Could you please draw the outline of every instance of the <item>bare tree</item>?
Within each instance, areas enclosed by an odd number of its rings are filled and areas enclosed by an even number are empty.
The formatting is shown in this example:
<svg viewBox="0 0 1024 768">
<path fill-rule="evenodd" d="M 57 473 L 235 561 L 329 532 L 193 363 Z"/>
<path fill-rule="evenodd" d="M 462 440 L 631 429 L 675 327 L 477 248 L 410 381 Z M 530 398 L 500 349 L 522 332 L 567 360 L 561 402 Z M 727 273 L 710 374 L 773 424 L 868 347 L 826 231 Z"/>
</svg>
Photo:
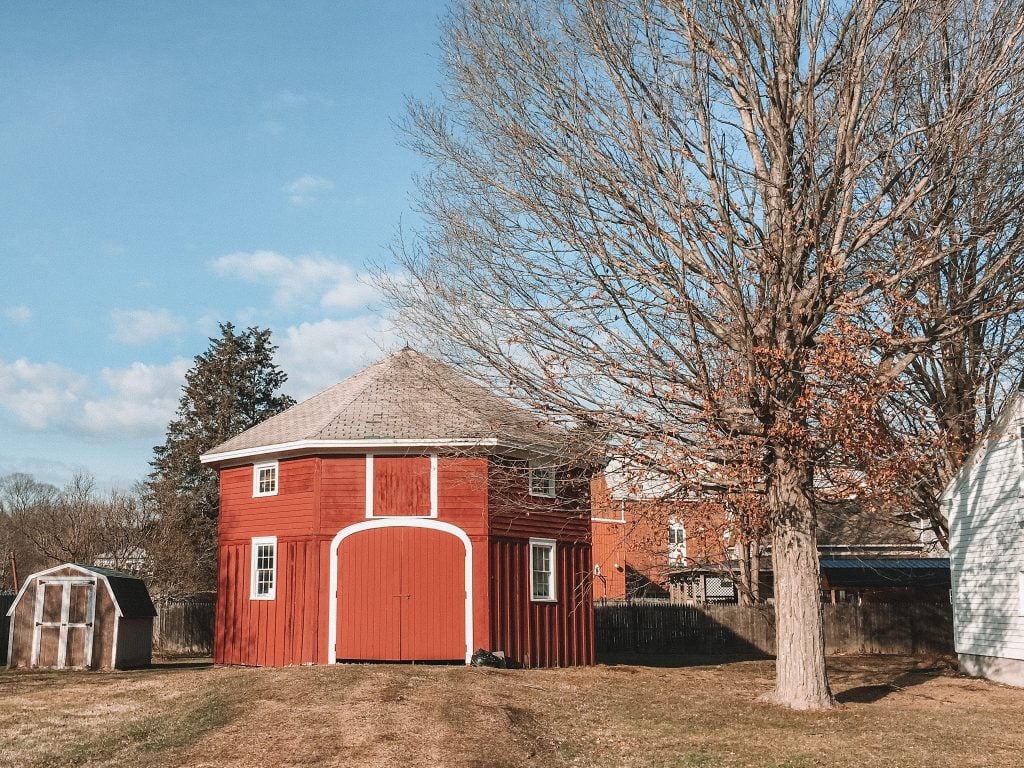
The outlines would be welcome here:
<svg viewBox="0 0 1024 768">
<path fill-rule="evenodd" d="M 775 701 L 794 708 L 826 708 L 832 701 L 825 671 L 815 535 L 815 499 L 849 494 L 865 485 L 865 471 L 883 477 L 900 469 L 881 402 L 931 339 L 961 331 L 967 321 L 952 307 L 927 329 L 928 340 L 901 336 L 880 319 L 891 297 L 931 272 L 951 249 L 938 235 L 924 248 L 906 237 L 911 226 L 941 235 L 944 217 L 923 204 L 980 162 L 978 145 L 965 137 L 994 137 L 1020 112 L 1022 7 L 1012 0 L 869 0 L 865 3 L 617 0 L 476 0 L 459 4 L 445 27 L 447 85 L 441 105 L 411 105 L 411 142 L 433 165 L 420 190 L 424 227 L 395 248 L 403 277 L 384 282 L 408 329 L 465 369 L 504 384 L 511 394 L 603 437 L 627 463 L 671 475 L 673 488 L 762 496 L 774 561 L 778 631 Z M 921 104 L 916 90 L 956 52 L 961 62 Z M 992 145 L 985 160 L 998 168 L 1002 149 Z M 944 147 L 943 174 L 935 174 L 933 154 Z"/>
<path fill-rule="evenodd" d="M 886 294 L 884 310 L 879 313 L 885 338 L 927 347 L 909 363 L 887 411 L 895 439 L 905 441 L 913 473 L 899 479 L 909 494 L 908 506 L 928 519 L 939 540 L 945 544 L 949 527 L 937 499 L 995 416 L 1004 394 L 1019 381 L 1024 345 L 1024 229 L 1020 223 L 1024 199 L 1024 147 L 1020 117 L 1008 111 L 1005 87 L 985 89 L 977 99 L 984 118 L 955 138 L 925 129 L 919 140 L 927 150 L 919 160 L 937 182 L 915 200 L 912 215 L 891 230 L 882 252 L 910 243 L 932 257 L 932 264 L 904 279 L 897 290 Z M 905 89 L 908 102 L 928 126 L 940 119 L 939 107 L 959 94 L 955 85 L 973 75 L 972 46 L 961 44 L 952 18 L 933 20 L 929 54 L 932 65 L 914 74 L 915 88 Z M 893 204 L 905 194 L 906 180 L 892 185 Z"/>
</svg>

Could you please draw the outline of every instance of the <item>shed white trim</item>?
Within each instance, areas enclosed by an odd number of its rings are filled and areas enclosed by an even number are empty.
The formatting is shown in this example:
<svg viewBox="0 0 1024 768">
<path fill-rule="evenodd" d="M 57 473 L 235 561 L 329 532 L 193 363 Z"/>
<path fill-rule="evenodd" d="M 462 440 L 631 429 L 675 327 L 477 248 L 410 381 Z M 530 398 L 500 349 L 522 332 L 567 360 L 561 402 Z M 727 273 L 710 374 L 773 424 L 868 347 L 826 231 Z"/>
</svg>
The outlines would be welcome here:
<svg viewBox="0 0 1024 768">
<path fill-rule="evenodd" d="M 456 536 L 463 544 L 465 551 L 464 577 L 465 581 L 465 663 L 469 664 L 472 656 L 473 636 L 473 617 L 472 544 L 467 534 L 457 526 L 434 519 L 392 517 L 394 518 L 376 518 L 351 525 L 339 531 L 332 539 L 330 553 L 328 605 L 329 603 L 327 654 L 327 664 L 335 664 L 337 659 L 338 567 L 339 560 L 338 551 L 343 540 L 354 534 L 378 528 L 393 527 L 417 527 L 441 531 Z"/>
<path fill-rule="evenodd" d="M 66 568 L 74 568 L 88 577 L 96 579 L 103 582 L 119 617 L 123 617 L 123 613 L 105 575 L 82 567 L 76 564 L 63 564 L 36 572 L 27 577 L 7 613 L 8 617 L 13 617 L 16 608 L 26 592 L 30 583 L 40 577 L 45 576 Z"/>
</svg>

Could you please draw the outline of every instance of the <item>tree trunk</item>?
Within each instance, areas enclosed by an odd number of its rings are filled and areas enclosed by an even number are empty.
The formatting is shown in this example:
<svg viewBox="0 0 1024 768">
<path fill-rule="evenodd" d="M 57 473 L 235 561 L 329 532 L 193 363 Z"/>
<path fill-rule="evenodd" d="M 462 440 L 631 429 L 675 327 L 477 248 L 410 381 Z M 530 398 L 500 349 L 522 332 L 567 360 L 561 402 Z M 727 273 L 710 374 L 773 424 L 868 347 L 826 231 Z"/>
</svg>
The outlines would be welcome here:
<svg viewBox="0 0 1024 768">
<path fill-rule="evenodd" d="M 751 560 L 751 599 L 754 604 L 759 604 L 762 600 L 760 585 L 761 575 L 760 552 L 761 543 L 759 539 L 755 539 L 752 543 Z"/>
<path fill-rule="evenodd" d="M 776 688 L 770 699 L 783 706 L 801 710 L 827 709 L 835 704 L 826 677 L 823 623 L 820 594 L 820 566 L 817 553 L 814 509 L 809 493 L 811 486 L 811 472 L 799 467 L 793 459 L 777 454 L 769 477 L 768 498 L 769 508 L 775 522 L 773 534 L 773 560 L 777 641 Z"/>
<path fill-rule="evenodd" d="M 751 575 L 749 556 L 749 543 L 741 537 L 735 548 L 738 563 L 739 579 L 738 589 L 737 591 L 739 604 L 744 605 L 750 605 L 752 601 L 751 596 L 752 592 Z"/>
</svg>

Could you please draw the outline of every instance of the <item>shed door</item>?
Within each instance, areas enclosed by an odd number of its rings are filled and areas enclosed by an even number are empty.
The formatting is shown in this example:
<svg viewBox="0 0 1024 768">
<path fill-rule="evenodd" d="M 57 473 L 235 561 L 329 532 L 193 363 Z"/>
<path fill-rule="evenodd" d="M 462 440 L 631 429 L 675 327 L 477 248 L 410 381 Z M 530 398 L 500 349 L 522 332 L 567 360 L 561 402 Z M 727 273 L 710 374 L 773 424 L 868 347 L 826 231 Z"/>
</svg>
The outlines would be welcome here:
<svg viewBox="0 0 1024 768">
<path fill-rule="evenodd" d="M 369 529 L 349 536 L 339 545 L 338 568 L 338 597 L 337 658 L 357 660 L 464 660 L 466 656 L 465 619 L 466 594 L 465 573 L 466 551 L 461 541 L 450 533 L 421 527 L 394 526 Z"/>
<path fill-rule="evenodd" d="M 38 580 L 36 588 L 35 621 L 32 655 L 32 666 L 62 669 L 91 667 L 92 663 L 93 632 L 95 612 L 95 584 L 92 580 L 76 579 L 60 579 L 56 580 Z"/>
</svg>

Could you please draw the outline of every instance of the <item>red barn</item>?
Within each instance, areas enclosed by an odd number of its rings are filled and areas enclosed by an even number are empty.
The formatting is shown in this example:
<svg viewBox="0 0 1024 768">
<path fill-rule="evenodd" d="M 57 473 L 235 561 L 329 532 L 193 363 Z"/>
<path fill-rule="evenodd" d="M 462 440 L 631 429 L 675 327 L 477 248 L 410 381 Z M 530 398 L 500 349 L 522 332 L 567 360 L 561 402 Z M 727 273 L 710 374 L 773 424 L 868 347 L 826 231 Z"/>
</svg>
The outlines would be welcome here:
<svg viewBox="0 0 1024 768">
<path fill-rule="evenodd" d="M 469 660 L 475 648 L 502 652 L 514 663 L 535 667 L 589 664 L 594 660 L 588 479 L 559 461 L 558 436 L 528 412 L 466 380 L 449 367 L 407 348 L 216 447 L 201 459 L 220 473 L 219 574 L 214 658 L 217 663 L 274 666 L 347 660 Z"/>
</svg>

